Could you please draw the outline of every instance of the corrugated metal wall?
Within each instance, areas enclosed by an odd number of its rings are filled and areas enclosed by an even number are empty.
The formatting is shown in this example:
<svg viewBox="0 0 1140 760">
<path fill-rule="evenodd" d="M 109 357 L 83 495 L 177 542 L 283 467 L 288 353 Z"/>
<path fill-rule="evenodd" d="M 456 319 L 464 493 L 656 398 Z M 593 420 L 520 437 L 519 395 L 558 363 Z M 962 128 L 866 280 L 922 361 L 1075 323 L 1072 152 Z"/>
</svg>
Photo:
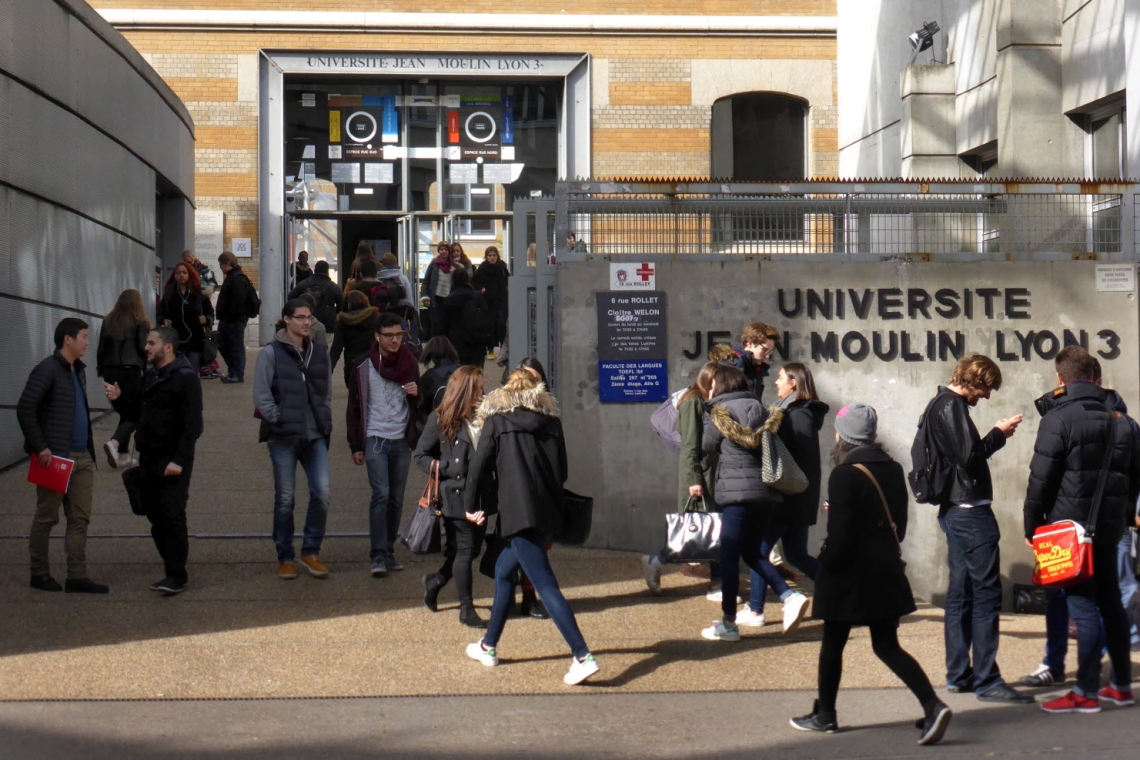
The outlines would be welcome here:
<svg viewBox="0 0 1140 760">
<path fill-rule="evenodd" d="M 156 217 L 158 180 L 182 196 L 169 200 L 188 208 L 182 199 L 193 198 L 193 124 L 184 106 L 123 37 L 80 0 L 0 0 L 0 318 L 4 371 L 0 375 L 0 468 L 22 458 L 22 439 L 14 409 L 31 367 L 52 352 L 54 326 L 65 316 L 79 316 L 90 323 L 92 347 L 87 356 L 89 399 L 92 409 L 109 408 L 94 372 L 94 349 L 102 319 L 123 289 L 138 288 L 152 312 L 156 255 L 168 260 L 193 234 L 192 220 L 181 226 L 187 233 L 156 251 Z"/>
</svg>

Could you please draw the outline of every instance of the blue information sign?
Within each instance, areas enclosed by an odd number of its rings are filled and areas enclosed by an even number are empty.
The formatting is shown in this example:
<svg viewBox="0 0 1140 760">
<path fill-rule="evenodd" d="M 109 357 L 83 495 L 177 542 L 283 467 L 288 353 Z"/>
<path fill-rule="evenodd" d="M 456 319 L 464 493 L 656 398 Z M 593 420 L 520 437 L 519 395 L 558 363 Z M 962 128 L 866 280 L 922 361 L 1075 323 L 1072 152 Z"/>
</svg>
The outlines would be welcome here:
<svg viewBox="0 0 1140 760">
<path fill-rule="evenodd" d="M 654 361 L 599 361 L 599 395 L 601 403 L 662 402 L 668 397 L 667 374 L 666 360 Z"/>
</svg>

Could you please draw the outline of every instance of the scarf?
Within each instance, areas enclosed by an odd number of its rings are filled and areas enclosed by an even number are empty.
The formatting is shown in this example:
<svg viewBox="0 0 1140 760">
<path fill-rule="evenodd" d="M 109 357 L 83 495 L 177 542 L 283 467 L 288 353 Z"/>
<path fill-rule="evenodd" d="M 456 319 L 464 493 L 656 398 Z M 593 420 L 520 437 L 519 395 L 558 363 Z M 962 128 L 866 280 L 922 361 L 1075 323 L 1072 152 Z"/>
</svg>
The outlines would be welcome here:
<svg viewBox="0 0 1140 760">
<path fill-rule="evenodd" d="M 780 408 L 787 409 L 794 403 L 798 400 L 798 392 L 793 392 L 795 393 L 790 393 L 787 397 L 779 401 L 778 407 Z"/>
<path fill-rule="evenodd" d="M 450 274 L 452 269 L 452 265 L 450 258 L 444 259 L 437 256 L 435 262 L 440 271 L 445 274 Z"/>
<path fill-rule="evenodd" d="M 418 381 L 419 377 L 418 363 L 414 355 L 408 347 L 402 344 L 397 352 L 391 356 L 387 357 L 382 356 L 378 342 L 374 340 L 370 352 L 370 358 L 374 367 L 384 379 L 403 385 Z"/>
</svg>

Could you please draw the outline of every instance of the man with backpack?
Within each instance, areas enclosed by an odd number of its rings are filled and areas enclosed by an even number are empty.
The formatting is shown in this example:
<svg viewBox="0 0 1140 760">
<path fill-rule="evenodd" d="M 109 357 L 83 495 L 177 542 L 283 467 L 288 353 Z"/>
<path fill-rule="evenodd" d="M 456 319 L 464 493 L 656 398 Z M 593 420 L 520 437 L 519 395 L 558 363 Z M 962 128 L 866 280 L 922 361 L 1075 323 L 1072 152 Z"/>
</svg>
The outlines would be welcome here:
<svg viewBox="0 0 1140 760">
<path fill-rule="evenodd" d="M 232 252 L 224 251 L 218 258 L 220 268 L 225 276 L 215 311 L 218 321 L 217 327 L 219 350 L 227 365 L 228 375 L 220 379 L 222 383 L 244 383 L 245 359 L 245 331 L 249 319 L 258 316 L 261 304 L 256 291 Z"/>
<path fill-rule="evenodd" d="M 940 388 L 921 418 L 912 453 L 914 469 L 909 477 L 918 501 L 938 505 L 938 521 L 948 541 L 949 579 L 944 616 L 948 689 L 952 694 L 973 691 L 981 702 L 1030 703 L 1034 698 L 1010 688 L 1002 678 L 996 660 L 1002 592 L 1000 576 L 999 529 L 993 510 L 993 487 L 987 460 L 1002 447 L 1021 422 L 1022 414 L 998 421 L 983 438 L 970 418 L 970 409 L 1002 386 L 1001 371 L 993 360 L 983 355 L 968 355 L 959 360 L 948 385 Z"/>
<path fill-rule="evenodd" d="M 485 297 L 470 284 L 470 275 L 463 268 L 456 268 L 452 275 L 452 290 L 443 303 L 441 329 L 437 334 L 446 335 L 456 349 L 462 364 L 483 368 L 488 350 L 495 345 L 496 317 Z"/>
<path fill-rule="evenodd" d="M 390 311 L 395 312 L 400 302 L 405 296 L 404 288 L 398 277 L 394 278 L 378 279 L 378 266 L 376 261 L 365 260 L 360 263 L 361 277 L 352 289 L 364 292 L 368 296 L 370 304 L 375 307 L 381 312 Z"/>
<path fill-rule="evenodd" d="M 328 262 L 322 260 L 315 263 L 313 275 L 298 283 L 289 295 L 289 299 L 298 298 L 305 294 L 312 296 L 316 304 L 313 315 L 325 328 L 330 335 L 334 332 L 338 313 L 344 309 L 344 293 L 338 284 L 332 281 L 328 274 L 329 270 Z"/>
</svg>

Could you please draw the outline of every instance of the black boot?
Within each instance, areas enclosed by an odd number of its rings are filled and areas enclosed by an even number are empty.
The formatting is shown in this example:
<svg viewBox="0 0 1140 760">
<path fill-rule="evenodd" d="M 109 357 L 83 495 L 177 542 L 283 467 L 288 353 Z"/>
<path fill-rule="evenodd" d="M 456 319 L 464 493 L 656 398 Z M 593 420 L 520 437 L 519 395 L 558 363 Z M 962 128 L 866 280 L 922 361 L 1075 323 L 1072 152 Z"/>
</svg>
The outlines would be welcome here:
<svg viewBox="0 0 1140 760">
<path fill-rule="evenodd" d="M 441 581 L 438 574 L 428 574 L 423 576 L 422 581 L 425 589 L 424 604 L 431 612 L 438 612 L 438 595 L 445 583 Z"/>
<path fill-rule="evenodd" d="M 487 622 L 480 618 L 472 604 L 468 603 L 461 603 L 459 617 L 460 623 L 468 627 L 483 629 L 487 627 Z"/>
<path fill-rule="evenodd" d="M 537 597 L 535 589 L 523 590 L 522 601 L 520 607 L 520 615 L 527 616 L 538 619 L 548 619 L 549 615 L 541 601 Z"/>
</svg>

